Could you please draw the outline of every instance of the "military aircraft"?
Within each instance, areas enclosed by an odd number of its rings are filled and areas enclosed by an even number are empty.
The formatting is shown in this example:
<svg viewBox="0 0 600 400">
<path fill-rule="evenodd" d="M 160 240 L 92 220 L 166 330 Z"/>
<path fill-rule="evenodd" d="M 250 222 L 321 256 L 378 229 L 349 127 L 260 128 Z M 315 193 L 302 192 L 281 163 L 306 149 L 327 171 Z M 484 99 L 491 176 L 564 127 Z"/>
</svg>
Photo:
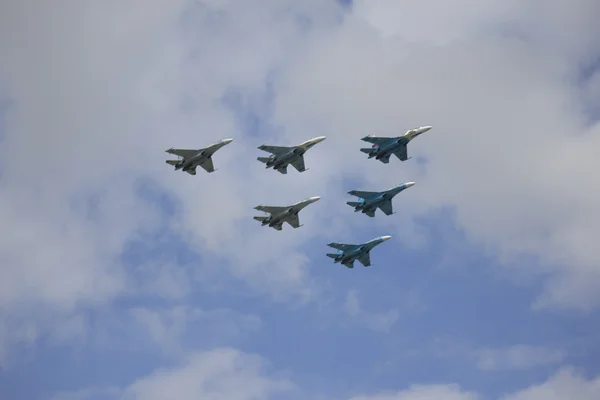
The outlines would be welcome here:
<svg viewBox="0 0 600 400">
<path fill-rule="evenodd" d="M 196 175 L 196 169 L 199 165 L 209 173 L 211 173 L 215 171 L 212 159 L 212 155 L 219 149 L 233 141 L 233 139 L 224 139 L 213 144 L 205 148 L 193 150 L 191 149 L 175 149 L 173 148 L 166 150 L 167 153 L 179 156 L 182 159 L 174 160 L 166 160 L 166 163 L 175 167 L 175 171 L 180 169 L 191 175 Z"/>
<path fill-rule="evenodd" d="M 404 190 L 413 186 L 416 182 L 407 182 L 398 185 L 388 190 L 380 192 L 374 192 L 351 190 L 348 194 L 359 197 L 361 201 L 355 202 L 347 202 L 347 204 L 353 207 L 355 212 L 360 211 L 370 217 L 374 217 L 377 208 L 381 209 L 382 212 L 388 216 L 394 213 L 393 211 L 392 200 L 396 195 Z"/>
<path fill-rule="evenodd" d="M 367 154 L 369 159 L 374 157 L 384 163 L 389 163 L 390 156 L 393 154 L 402 161 L 405 161 L 409 159 L 407 155 L 407 144 L 417 136 L 432 129 L 432 126 L 426 126 L 407 130 L 404 134 L 398 137 L 379 137 L 371 135 L 366 136 L 360 139 L 373 144 L 372 148 L 361 148 L 360 151 Z"/>
<path fill-rule="evenodd" d="M 365 268 L 371 266 L 370 255 L 370 251 L 379 244 L 391 238 L 391 236 L 380 236 L 382 237 L 375 238 L 363 244 L 356 245 L 354 244 L 329 243 L 328 246 L 337 249 L 338 253 L 334 254 L 328 253 L 327 256 L 334 259 L 334 263 L 340 263 L 348 268 L 354 268 L 354 261 L 358 260 Z"/>
<path fill-rule="evenodd" d="M 252 218 L 260 222 L 262 226 L 267 225 L 281 232 L 283 223 L 286 222 L 294 228 L 300 228 L 298 213 L 307 206 L 319 200 L 320 196 L 314 196 L 289 206 L 266 206 L 260 205 L 254 208 L 255 210 L 262 211 L 271 215 L 262 217 L 256 216 Z"/>
<path fill-rule="evenodd" d="M 257 159 L 261 162 L 266 164 L 266 168 L 271 168 L 283 174 L 287 174 L 287 168 L 290 164 L 298 171 L 303 173 L 306 169 L 303 155 L 316 144 L 325 140 L 326 136 L 320 136 L 306 141 L 296 146 L 287 147 L 264 145 L 259 146 L 258 149 L 271 153 L 270 157 L 258 157 Z"/>
</svg>

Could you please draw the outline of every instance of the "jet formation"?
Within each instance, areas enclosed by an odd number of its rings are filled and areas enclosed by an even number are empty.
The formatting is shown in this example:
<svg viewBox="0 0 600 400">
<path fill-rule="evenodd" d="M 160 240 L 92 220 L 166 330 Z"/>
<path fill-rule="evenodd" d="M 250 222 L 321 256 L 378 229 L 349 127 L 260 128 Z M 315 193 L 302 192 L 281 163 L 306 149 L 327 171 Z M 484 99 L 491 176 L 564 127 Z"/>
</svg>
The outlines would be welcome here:
<svg viewBox="0 0 600 400">
<path fill-rule="evenodd" d="M 289 164 L 300 173 L 307 171 L 304 156 L 315 145 L 325 140 L 326 136 L 319 136 L 294 146 L 275 146 L 263 144 L 257 148 L 271 154 L 267 157 L 258 157 L 257 160 L 281 174 L 287 174 Z M 407 144 L 416 137 L 430 130 L 433 126 L 424 126 L 408 130 L 399 137 L 366 136 L 360 139 L 373 145 L 369 148 L 360 148 L 361 152 L 367 154 L 369 159 L 374 158 L 385 164 L 389 164 L 391 155 L 395 155 L 402 162 L 410 159 L 407 153 Z M 405 182 L 383 191 L 368 191 L 352 190 L 347 193 L 356 197 L 358 201 L 348 201 L 346 204 L 354 208 L 354 212 L 360 212 L 373 219 L 378 208 L 386 217 L 395 214 L 391 200 L 401 192 L 415 185 L 415 182 Z M 200 149 L 169 149 L 165 151 L 181 158 L 177 160 L 166 160 L 167 164 L 172 165 L 176 171 L 181 170 L 191 175 L 196 175 L 196 168 L 199 166 L 209 173 L 216 171 L 211 157 L 220 149 L 234 140 L 225 139 Z M 281 231 L 285 222 L 294 229 L 301 227 L 299 213 L 309 205 L 320 200 L 320 196 L 313 196 L 288 206 L 269 206 L 263 205 L 255 206 L 255 210 L 264 212 L 269 215 L 252 217 L 262 225 Z M 333 242 L 327 245 L 339 251 L 325 255 L 348 268 L 354 268 L 354 262 L 358 261 L 365 267 L 371 266 L 370 251 L 381 243 L 390 239 L 391 235 L 384 235 L 360 244 L 346 244 Z"/>
</svg>

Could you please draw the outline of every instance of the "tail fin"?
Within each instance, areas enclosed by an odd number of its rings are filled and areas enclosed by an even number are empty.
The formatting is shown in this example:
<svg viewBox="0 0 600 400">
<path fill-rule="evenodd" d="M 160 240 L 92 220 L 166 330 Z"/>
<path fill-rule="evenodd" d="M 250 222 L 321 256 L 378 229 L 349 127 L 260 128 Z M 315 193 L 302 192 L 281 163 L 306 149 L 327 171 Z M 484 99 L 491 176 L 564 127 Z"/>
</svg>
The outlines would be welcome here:
<svg viewBox="0 0 600 400">
<path fill-rule="evenodd" d="M 262 216 L 256 216 L 252 218 L 260 222 L 264 222 L 268 217 Z"/>
<path fill-rule="evenodd" d="M 366 154 L 371 154 L 373 150 L 373 148 L 361 148 L 360 151 Z"/>
<path fill-rule="evenodd" d="M 331 253 L 327 253 L 326 255 L 331 258 L 334 259 L 336 259 L 338 256 L 338 254 Z"/>
<path fill-rule="evenodd" d="M 180 162 L 177 160 L 166 160 L 166 163 L 173 166 L 175 166 Z"/>
<path fill-rule="evenodd" d="M 267 163 L 271 160 L 270 159 L 269 157 L 258 157 L 257 160 L 261 162 L 266 164 Z"/>
<path fill-rule="evenodd" d="M 348 201 L 350 202 L 345 203 L 348 204 L 349 206 L 356 207 L 358 206 L 362 203 L 358 202 Z"/>
</svg>

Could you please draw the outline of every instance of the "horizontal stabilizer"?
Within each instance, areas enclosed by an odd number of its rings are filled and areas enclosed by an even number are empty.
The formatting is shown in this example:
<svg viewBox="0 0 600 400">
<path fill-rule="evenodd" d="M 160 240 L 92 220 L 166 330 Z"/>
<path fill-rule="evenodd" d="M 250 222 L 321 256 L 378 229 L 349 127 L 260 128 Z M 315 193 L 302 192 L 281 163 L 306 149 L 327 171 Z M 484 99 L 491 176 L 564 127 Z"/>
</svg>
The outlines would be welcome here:
<svg viewBox="0 0 600 400">
<path fill-rule="evenodd" d="M 371 154 L 373 150 L 372 148 L 361 148 L 360 151 L 366 154 Z"/>
<path fill-rule="evenodd" d="M 256 216 L 252 218 L 256 220 L 260 222 L 266 221 L 265 220 L 269 217 L 261 216 Z"/>
<path fill-rule="evenodd" d="M 336 259 L 338 256 L 338 254 L 328 253 L 326 255 L 331 258 L 334 259 Z"/>
<path fill-rule="evenodd" d="M 263 163 L 268 163 L 270 160 L 270 158 L 268 157 L 258 157 L 257 160 Z"/>
<path fill-rule="evenodd" d="M 166 163 L 173 166 L 175 166 L 180 162 L 177 160 L 166 160 Z"/>
<path fill-rule="evenodd" d="M 348 201 L 350 202 L 345 203 L 348 204 L 349 206 L 356 207 L 358 206 L 362 203 L 358 202 Z"/>
</svg>

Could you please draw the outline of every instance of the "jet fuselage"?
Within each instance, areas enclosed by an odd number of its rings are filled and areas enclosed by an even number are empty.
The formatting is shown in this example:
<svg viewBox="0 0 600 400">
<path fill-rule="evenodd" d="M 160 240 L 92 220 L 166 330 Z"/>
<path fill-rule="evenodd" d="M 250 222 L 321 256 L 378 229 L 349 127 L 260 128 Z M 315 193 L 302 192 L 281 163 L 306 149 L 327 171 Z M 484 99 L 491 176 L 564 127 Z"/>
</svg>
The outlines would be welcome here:
<svg viewBox="0 0 600 400">
<path fill-rule="evenodd" d="M 394 198 L 398 194 L 408 188 L 412 187 L 416 183 L 412 182 L 407 182 L 396 186 L 388 190 L 381 192 L 376 196 L 365 199 L 360 199 L 354 210 L 356 212 L 361 211 L 364 213 L 370 210 L 374 210 L 381 204 L 385 202 Z"/>
<path fill-rule="evenodd" d="M 321 198 L 318 196 L 314 196 L 307 199 L 292 205 L 281 212 L 276 214 L 272 214 L 267 217 L 261 222 L 261 226 L 267 225 L 271 227 L 278 225 L 288 220 L 292 216 L 297 216 L 302 209 L 311 204 L 319 200 Z"/>
<path fill-rule="evenodd" d="M 200 165 L 204 159 L 210 159 L 215 152 L 224 146 L 232 142 L 234 139 L 224 139 L 213 144 L 204 149 L 201 150 L 192 156 L 187 158 L 183 158 L 174 166 L 175 170 L 181 169 L 184 171 L 195 168 L 199 163 Z"/>
<path fill-rule="evenodd" d="M 305 154 L 308 150 L 318 143 L 322 142 L 327 137 L 323 136 L 319 136 L 308 140 L 304 142 L 297 146 L 291 147 L 290 150 L 282 154 L 272 154 L 269 156 L 269 160 L 265 163 L 267 168 L 273 167 L 273 169 L 278 169 L 289 164 Z"/>
<path fill-rule="evenodd" d="M 374 157 L 378 160 L 384 157 L 391 155 L 405 146 L 416 137 L 430 130 L 433 126 L 425 126 L 406 131 L 404 134 L 398 137 L 394 137 L 388 138 L 372 145 L 372 149 L 368 156 L 369 159 Z"/>
<path fill-rule="evenodd" d="M 351 261 L 354 261 L 362 255 L 371 251 L 375 247 L 381 243 L 391 238 L 391 236 L 380 236 L 382 237 L 375 238 L 357 247 L 347 251 L 338 250 L 338 257 L 334 258 L 334 263 L 340 263 L 344 264 Z"/>
</svg>

